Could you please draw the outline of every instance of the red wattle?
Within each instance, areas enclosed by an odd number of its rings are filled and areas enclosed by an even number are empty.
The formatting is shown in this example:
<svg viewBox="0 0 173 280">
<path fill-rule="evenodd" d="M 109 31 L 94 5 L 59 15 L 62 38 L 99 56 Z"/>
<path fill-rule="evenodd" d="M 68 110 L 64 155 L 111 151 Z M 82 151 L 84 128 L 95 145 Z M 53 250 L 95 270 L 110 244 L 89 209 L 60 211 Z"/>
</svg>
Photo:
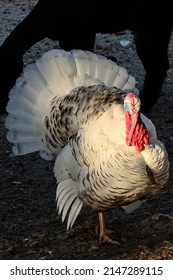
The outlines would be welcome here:
<svg viewBox="0 0 173 280">
<path fill-rule="evenodd" d="M 133 134 L 132 132 L 131 134 L 132 126 L 132 118 L 130 113 L 128 112 L 126 112 L 126 141 L 127 145 L 131 146 L 135 146 L 137 151 L 142 151 L 144 145 L 150 144 L 149 143 L 149 137 L 148 132 L 146 128 L 144 123 L 142 121 L 140 117 L 139 117 L 136 125 L 134 128 Z"/>
</svg>

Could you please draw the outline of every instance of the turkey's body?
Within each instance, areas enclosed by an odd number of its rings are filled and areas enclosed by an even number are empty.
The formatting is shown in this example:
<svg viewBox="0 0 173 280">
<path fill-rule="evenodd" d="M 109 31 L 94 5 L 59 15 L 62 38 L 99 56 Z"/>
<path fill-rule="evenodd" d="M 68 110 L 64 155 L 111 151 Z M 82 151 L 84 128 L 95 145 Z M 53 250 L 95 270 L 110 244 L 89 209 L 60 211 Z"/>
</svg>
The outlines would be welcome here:
<svg viewBox="0 0 173 280">
<path fill-rule="evenodd" d="M 82 207 L 87 206 L 101 212 L 118 206 L 127 205 L 144 197 L 151 197 L 160 191 L 166 184 L 169 174 L 169 165 L 167 152 L 162 142 L 157 139 L 155 128 L 151 121 L 138 112 L 139 102 L 135 94 L 127 92 L 135 90 L 135 79 L 123 68 L 101 56 L 88 52 L 76 51 L 68 52 L 54 50 L 45 54 L 37 63 L 37 68 L 23 79 L 18 81 L 15 88 L 11 93 L 7 110 L 9 114 L 6 120 L 8 131 L 7 139 L 14 144 L 13 149 L 14 155 L 20 155 L 38 151 L 43 158 L 50 160 L 55 158 L 54 174 L 57 180 L 57 205 L 63 221 L 68 214 L 67 228 L 72 227 Z"/>
</svg>

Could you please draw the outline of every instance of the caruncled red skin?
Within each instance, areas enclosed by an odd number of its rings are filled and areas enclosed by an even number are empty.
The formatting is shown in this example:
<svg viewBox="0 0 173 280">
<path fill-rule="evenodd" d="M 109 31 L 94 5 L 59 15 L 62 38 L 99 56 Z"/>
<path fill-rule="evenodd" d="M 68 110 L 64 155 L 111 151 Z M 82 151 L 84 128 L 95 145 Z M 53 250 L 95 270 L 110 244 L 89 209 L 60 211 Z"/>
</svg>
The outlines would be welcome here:
<svg viewBox="0 0 173 280">
<path fill-rule="evenodd" d="M 145 145 L 149 144 L 149 136 L 146 128 L 144 123 L 142 121 L 140 115 L 140 101 L 138 97 L 137 97 L 135 93 L 128 93 L 125 99 L 125 108 L 126 128 L 126 142 L 128 146 L 135 146 L 137 151 L 142 151 L 144 146 Z"/>
</svg>

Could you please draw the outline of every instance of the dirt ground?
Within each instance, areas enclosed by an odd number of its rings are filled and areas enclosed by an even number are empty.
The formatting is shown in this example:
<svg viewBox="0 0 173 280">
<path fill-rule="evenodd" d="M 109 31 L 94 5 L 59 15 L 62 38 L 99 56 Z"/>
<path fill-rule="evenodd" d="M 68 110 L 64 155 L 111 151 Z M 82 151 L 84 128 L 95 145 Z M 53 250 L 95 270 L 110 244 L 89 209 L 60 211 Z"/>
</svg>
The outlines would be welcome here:
<svg viewBox="0 0 173 280">
<path fill-rule="evenodd" d="M 82 210 L 73 228 L 67 232 L 65 222 L 63 225 L 57 213 L 55 201 L 56 183 L 53 173 L 53 162 L 47 162 L 40 158 L 38 153 L 20 157 L 12 156 L 11 146 L 6 139 L 6 130 L 4 126 L 5 115 L 0 117 L 0 259 L 8 259 L 15 260 L 24 259 L 37 260 L 60 259 L 64 260 L 81 259 L 85 260 L 90 259 L 122 260 L 155 259 L 169 260 L 173 259 L 173 135 L 173 35 L 169 47 L 169 58 L 172 65 L 164 84 L 158 104 L 154 108 L 152 119 L 157 129 L 158 136 L 164 143 L 169 154 L 170 166 L 170 177 L 169 181 L 161 193 L 156 197 L 147 201 L 133 213 L 129 215 L 119 208 L 109 211 L 105 214 L 107 226 L 115 231 L 112 236 L 121 244 L 116 246 L 108 244 L 99 244 L 95 231 L 97 217 L 96 213 L 88 209 Z M 96 50 L 100 54 L 116 56 L 120 65 L 125 66 L 128 70 L 138 81 L 138 89 L 142 87 L 144 76 L 144 71 L 135 49 L 133 34 L 127 30 L 115 35 L 111 34 L 97 35 Z M 14 27 L 29 11 L 29 4 L 37 1 L 17 0 L 0 0 L 0 44 Z M 24 57 L 25 64 L 33 62 L 45 52 L 51 48 L 58 47 L 58 43 L 45 39 L 30 49 Z M 122 40 L 128 40 L 128 46 L 122 47 Z M 156 42 L 156 49 L 158 46 L 160 42 Z"/>
</svg>

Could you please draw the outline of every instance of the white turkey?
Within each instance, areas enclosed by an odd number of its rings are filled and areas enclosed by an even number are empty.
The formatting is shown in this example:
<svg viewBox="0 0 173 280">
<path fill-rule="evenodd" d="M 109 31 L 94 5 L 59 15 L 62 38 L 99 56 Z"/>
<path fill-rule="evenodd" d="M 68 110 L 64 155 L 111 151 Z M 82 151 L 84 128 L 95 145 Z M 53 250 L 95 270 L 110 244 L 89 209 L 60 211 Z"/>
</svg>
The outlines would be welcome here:
<svg viewBox="0 0 173 280">
<path fill-rule="evenodd" d="M 57 207 L 63 222 L 67 217 L 67 229 L 72 227 L 83 206 L 91 208 L 98 212 L 98 233 L 100 242 L 116 243 L 109 235 L 104 223 L 103 212 L 112 208 L 127 205 L 143 198 L 148 198 L 158 193 L 167 183 L 169 176 L 169 164 L 167 152 L 163 143 L 157 139 L 156 131 L 152 122 L 140 113 L 140 101 L 135 92 L 135 79 L 123 68 L 102 56 L 93 53 L 76 50 L 69 52 L 61 50 L 51 50 L 43 55 L 36 63 L 31 70 L 25 70 L 24 75 L 18 79 L 16 85 L 10 94 L 10 99 L 6 109 L 8 113 L 5 124 L 8 130 L 7 138 L 13 145 L 13 155 L 22 155 L 38 151 L 43 158 L 47 160 L 55 159 L 54 172 L 57 182 L 57 190 L 56 195 Z"/>
</svg>

